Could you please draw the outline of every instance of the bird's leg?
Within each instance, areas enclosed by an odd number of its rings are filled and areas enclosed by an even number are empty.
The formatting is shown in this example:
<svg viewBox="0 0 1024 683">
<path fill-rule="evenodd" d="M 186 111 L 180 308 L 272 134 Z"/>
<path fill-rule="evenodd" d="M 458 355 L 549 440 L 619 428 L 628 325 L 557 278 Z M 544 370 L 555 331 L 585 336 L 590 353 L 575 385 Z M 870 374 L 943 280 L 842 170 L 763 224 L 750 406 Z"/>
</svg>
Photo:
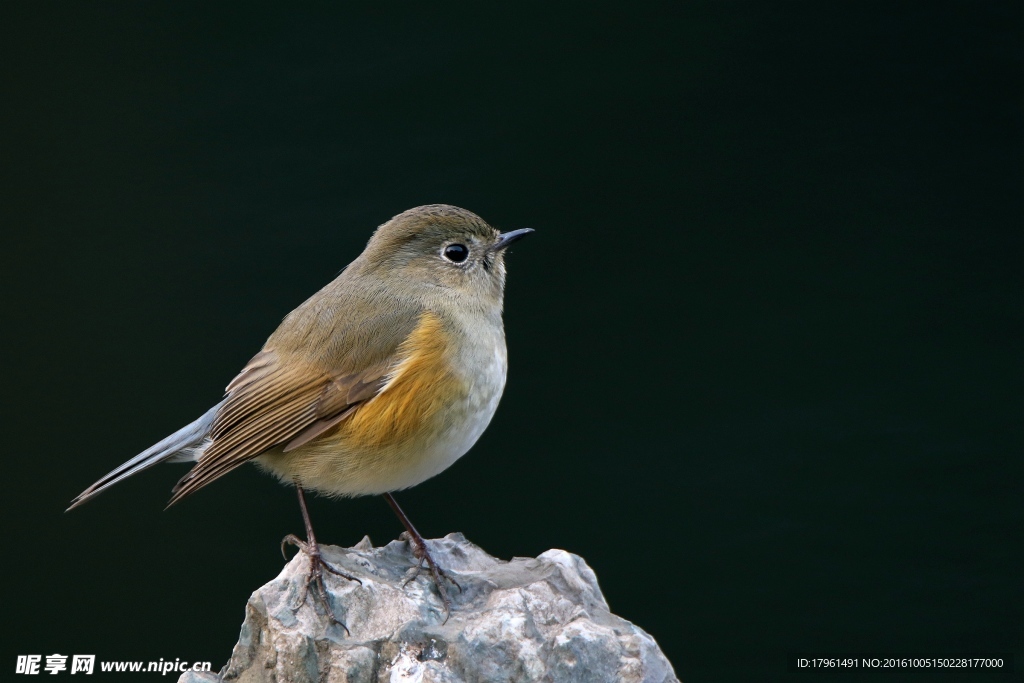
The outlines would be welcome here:
<svg viewBox="0 0 1024 683">
<path fill-rule="evenodd" d="M 338 624 L 345 630 L 347 634 L 351 635 L 347 626 L 336 617 L 329 601 L 329 597 L 323 579 L 323 569 L 329 572 L 361 584 L 360 579 L 334 568 L 323 559 L 313 531 L 302 487 L 296 483 L 296 487 L 300 506 L 305 525 L 307 541 L 302 541 L 291 533 L 282 539 L 281 550 L 286 559 L 285 544 L 295 545 L 310 558 L 310 570 L 299 602 L 296 609 L 304 602 L 312 585 L 327 614 L 331 621 Z"/>
<path fill-rule="evenodd" d="M 428 566 L 446 610 L 446 623 L 451 611 L 451 602 L 446 588 L 442 579 L 446 579 L 462 592 L 461 587 L 450 575 L 437 565 L 430 554 L 425 541 L 408 518 L 390 493 L 385 493 L 383 496 L 404 526 L 412 542 L 414 556 L 418 559 L 417 572 L 425 559 Z"/>
</svg>

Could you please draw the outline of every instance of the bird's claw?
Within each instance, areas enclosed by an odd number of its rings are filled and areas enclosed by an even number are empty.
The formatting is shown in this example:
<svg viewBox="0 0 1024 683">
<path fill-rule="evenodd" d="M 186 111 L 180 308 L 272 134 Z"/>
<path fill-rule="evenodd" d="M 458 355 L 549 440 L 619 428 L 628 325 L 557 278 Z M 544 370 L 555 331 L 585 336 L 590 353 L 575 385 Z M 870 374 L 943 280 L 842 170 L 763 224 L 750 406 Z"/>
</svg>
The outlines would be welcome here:
<svg viewBox="0 0 1024 683">
<path fill-rule="evenodd" d="M 303 586 L 300 599 L 292 607 L 292 611 L 297 611 L 304 603 L 312 586 L 329 619 L 343 628 L 347 634 L 352 635 L 347 626 L 336 616 L 330 603 L 323 576 L 324 569 L 331 573 L 362 585 L 361 580 L 356 577 L 339 570 L 332 566 L 323 559 L 318 545 L 304 541 L 290 533 L 282 539 L 281 546 L 282 553 L 286 560 L 285 545 L 293 545 L 297 547 L 310 558 L 310 565 L 309 572 Z"/>
<path fill-rule="evenodd" d="M 428 549 L 424 540 L 412 537 L 407 533 L 402 534 L 411 547 L 412 554 L 418 560 L 414 566 L 412 575 L 403 582 L 403 588 L 418 577 L 422 570 L 425 561 L 445 608 L 445 620 L 441 623 L 446 623 L 451 614 L 451 599 L 446 588 L 444 579 L 453 584 L 459 591 L 463 592 L 461 585 L 446 571 L 435 562 Z"/>
</svg>

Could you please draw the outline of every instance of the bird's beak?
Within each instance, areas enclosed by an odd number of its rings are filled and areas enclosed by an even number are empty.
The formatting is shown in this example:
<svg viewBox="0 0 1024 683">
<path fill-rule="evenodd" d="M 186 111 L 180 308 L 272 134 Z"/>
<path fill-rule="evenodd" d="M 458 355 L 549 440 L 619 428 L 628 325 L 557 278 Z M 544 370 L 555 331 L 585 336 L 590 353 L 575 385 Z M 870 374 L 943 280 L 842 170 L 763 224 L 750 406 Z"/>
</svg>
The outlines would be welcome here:
<svg viewBox="0 0 1024 683">
<path fill-rule="evenodd" d="M 535 231 L 529 228 L 525 228 L 502 233 L 500 233 L 497 240 L 491 248 L 492 251 L 499 251 L 504 249 L 514 242 Z"/>
</svg>

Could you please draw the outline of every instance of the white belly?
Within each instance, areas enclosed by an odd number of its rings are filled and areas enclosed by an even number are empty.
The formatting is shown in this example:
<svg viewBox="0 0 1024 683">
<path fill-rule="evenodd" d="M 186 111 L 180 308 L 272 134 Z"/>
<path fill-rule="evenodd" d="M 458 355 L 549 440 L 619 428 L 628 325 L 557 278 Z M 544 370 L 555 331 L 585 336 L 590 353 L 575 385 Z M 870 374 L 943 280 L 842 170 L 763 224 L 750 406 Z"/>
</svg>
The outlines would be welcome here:
<svg viewBox="0 0 1024 683">
<path fill-rule="evenodd" d="M 398 490 L 411 487 L 436 475 L 449 467 L 472 447 L 484 432 L 496 412 L 506 381 L 507 361 L 505 346 L 503 342 L 493 348 L 490 354 L 482 354 L 473 365 L 483 369 L 473 375 L 462 373 L 470 389 L 466 396 L 452 405 L 445 412 L 445 424 L 431 443 L 420 446 L 421 452 L 408 454 L 409 462 L 416 464 L 403 472 L 396 472 L 388 491 Z"/>
<path fill-rule="evenodd" d="M 287 454 L 276 448 L 258 457 L 255 461 L 288 483 L 296 481 L 304 487 L 329 495 L 348 496 L 379 494 L 408 488 L 436 475 L 450 466 L 476 443 L 495 414 L 506 381 L 507 359 L 503 334 L 500 327 L 491 334 L 476 332 L 473 338 L 460 338 L 461 345 L 447 371 L 456 378 L 457 391 L 446 398 L 429 420 L 407 438 L 371 447 L 345 437 L 345 423 L 341 423 L 337 436 L 327 435 Z M 374 401 L 388 400 L 386 387 L 366 405 L 369 410 Z"/>
</svg>

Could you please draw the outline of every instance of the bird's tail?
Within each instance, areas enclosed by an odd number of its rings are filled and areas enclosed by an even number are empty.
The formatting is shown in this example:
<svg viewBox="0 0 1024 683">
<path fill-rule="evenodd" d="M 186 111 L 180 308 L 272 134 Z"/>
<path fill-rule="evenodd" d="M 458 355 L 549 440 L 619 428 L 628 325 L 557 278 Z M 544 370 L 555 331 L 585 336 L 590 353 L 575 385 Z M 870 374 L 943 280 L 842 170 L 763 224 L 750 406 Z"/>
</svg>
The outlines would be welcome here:
<svg viewBox="0 0 1024 683">
<path fill-rule="evenodd" d="M 120 481 L 161 462 L 179 462 L 196 460 L 199 456 L 194 450 L 202 444 L 208 435 L 221 404 L 217 404 L 198 419 L 180 429 L 108 473 L 76 497 L 67 510 L 68 511 L 90 500 Z"/>
</svg>

